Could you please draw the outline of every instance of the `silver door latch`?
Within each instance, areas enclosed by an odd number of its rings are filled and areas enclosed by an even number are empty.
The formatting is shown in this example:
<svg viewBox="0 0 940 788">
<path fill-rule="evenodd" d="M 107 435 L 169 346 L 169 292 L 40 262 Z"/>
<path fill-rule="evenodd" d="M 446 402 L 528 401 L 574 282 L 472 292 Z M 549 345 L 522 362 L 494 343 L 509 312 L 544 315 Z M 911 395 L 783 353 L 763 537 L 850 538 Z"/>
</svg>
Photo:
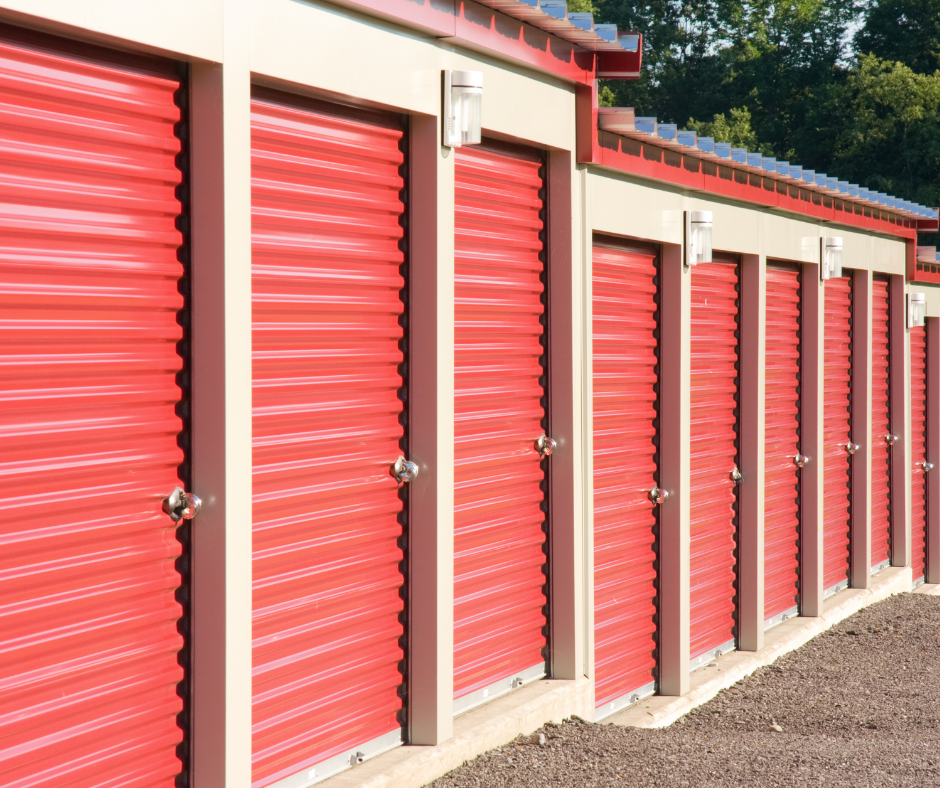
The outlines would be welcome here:
<svg viewBox="0 0 940 788">
<path fill-rule="evenodd" d="M 731 480 L 735 485 L 740 484 L 743 480 L 743 475 L 737 467 L 734 467 L 729 476 Z"/>
<path fill-rule="evenodd" d="M 893 446 L 898 440 L 898 436 L 890 433 L 885 436 L 885 441 L 889 446 Z"/>
<path fill-rule="evenodd" d="M 536 441 L 536 448 L 542 458 L 547 457 L 552 455 L 557 445 L 554 440 L 543 433 Z"/>
<path fill-rule="evenodd" d="M 419 470 L 418 466 L 414 463 L 405 459 L 403 456 L 399 456 L 392 468 L 393 474 L 399 484 L 412 482 L 418 476 Z"/>
<path fill-rule="evenodd" d="M 176 487 L 171 494 L 163 499 L 162 504 L 162 510 L 175 522 L 182 520 L 191 520 L 199 513 L 201 506 L 201 501 L 199 497 L 194 494 L 185 492 L 181 487 Z"/>
<path fill-rule="evenodd" d="M 860 449 L 859 445 L 851 441 L 845 444 L 845 448 L 846 452 L 850 455 L 854 455 Z"/>
<path fill-rule="evenodd" d="M 793 459 L 794 465 L 798 468 L 802 469 L 809 460 L 807 456 L 800 454 L 796 454 Z"/>
<path fill-rule="evenodd" d="M 934 465 L 928 461 L 924 461 L 922 464 L 923 471 L 926 473 L 931 471 L 933 469 Z"/>
<path fill-rule="evenodd" d="M 655 486 L 650 489 L 647 495 L 649 500 L 655 505 L 662 505 L 668 497 L 668 492 L 660 487 L 659 486 Z"/>
</svg>

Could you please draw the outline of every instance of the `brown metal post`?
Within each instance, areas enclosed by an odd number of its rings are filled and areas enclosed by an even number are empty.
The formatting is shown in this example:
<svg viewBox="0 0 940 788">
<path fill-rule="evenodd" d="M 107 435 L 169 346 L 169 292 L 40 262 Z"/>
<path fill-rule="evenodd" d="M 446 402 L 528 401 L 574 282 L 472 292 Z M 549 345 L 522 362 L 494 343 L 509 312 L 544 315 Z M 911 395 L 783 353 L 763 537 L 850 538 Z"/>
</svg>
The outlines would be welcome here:
<svg viewBox="0 0 940 788">
<path fill-rule="evenodd" d="M 910 505 L 910 439 L 909 335 L 906 326 L 906 303 L 905 282 L 903 276 L 891 276 L 889 280 L 889 399 L 891 432 L 899 438 L 892 447 L 890 460 L 891 522 L 891 566 L 909 566 L 911 562 Z"/>
<path fill-rule="evenodd" d="M 854 588 L 866 588 L 870 587 L 871 567 L 871 506 L 870 501 L 871 465 L 872 331 L 872 272 L 868 270 L 855 270 L 853 274 L 852 357 L 853 378 L 852 383 L 851 418 L 852 441 L 860 447 L 852 458 L 851 475 L 851 538 L 850 585 Z"/>
<path fill-rule="evenodd" d="M 800 615 L 813 617 L 822 615 L 824 594 L 824 464 L 823 460 L 824 422 L 824 369 L 825 283 L 820 280 L 819 266 L 805 263 L 802 267 L 801 372 L 800 384 L 801 392 L 801 453 L 810 459 L 801 472 L 801 492 L 800 537 L 801 553 L 800 584 Z"/>
<path fill-rule="evenodd" d="M 690 464 L 691 272 L 684 264 L 681 244 L 663 244 L 661 273 L 661 377 L 660 448 L 662 485 L 669 495 L 660 510 L 660 694 L 676 696 L 684 694 L 689 690 L 690 621 L 689 617 L 690 571 L 690 528 L 689 513 Z"/>
<path fill-rule="evenodd" d="M 454 296 L 453 228 L 454 153 L 440 146 L 440 120 L 435 116 L 414 116 L 410 127 L 410 368 L 410 454 L 421 470 L 410 491 L 409 574 L 409 743 L 434 745 L 451 738 L 453 727 L 453 578 L 454 458 Z"/>
<path fill-rule="evenodd" d="M 582 475 L 582 364 L 581 269 L 574 263 L 572 229 L 573 206 L 572 155 L 569 151 L 553 151 L 548 154 L 547 176 L 549 309 L 549 402 L 551 435 L 558 444 L 551 460 L 550 556 L 551 564 L 551 676 L 556 679 L 577 679 L 584 674 L 584 584 Z"/>
<path fill-rule="evenodd" d="M 746 651 L 755 651 L 763 647 L 764 623 L 763 565 L 764 561 L 764 457 L 766 294 L 766 263 L 759 255 L 743 255 L 741 260 L 740 327 L 740 438 L 739 447 L 743 479 L 738 488 L 738 649 Z"/>
<path fill-rule="evenodd" d="M 233 16 L 226 40 L 233 44 L 224 65 L 193 63 L 190 73 L 191 127 L 193 355 L 192 359 L 193 489 L 205 502 L 193 529 L 192 614 L 192 781 L 198 785 L 246 788 L 251 784 L 252 548 L 252 386 L 251 323 L 250 78 L 247 31 Z"/>
</svg>

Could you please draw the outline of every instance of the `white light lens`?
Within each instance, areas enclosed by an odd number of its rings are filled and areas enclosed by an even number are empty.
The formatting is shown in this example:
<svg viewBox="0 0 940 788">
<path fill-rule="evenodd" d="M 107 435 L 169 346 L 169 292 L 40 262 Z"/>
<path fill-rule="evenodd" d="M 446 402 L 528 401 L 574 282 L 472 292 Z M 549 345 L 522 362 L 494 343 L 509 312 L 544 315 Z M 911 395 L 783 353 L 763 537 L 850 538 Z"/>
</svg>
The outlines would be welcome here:
<svg viewBox="0 0 940 788">
<path fill-rule="evenodd" d="M 712 213 L 707 211 L 693 211 L 686 214 L 686 224 L 688 236 L 687 241 L 687 265 L 712 262 L 712 230 L 713 224 Z"/>
<path fill-rule="evenodd" d="M 822 280 L 842 277 L 842 262 L 843 240 L 841 237 L 825 237 L 821 239 L 821 245 L 820 276 Z"/>
<path fill-rule="evenodd" d="M 908 320 L 909 328 L 918 327 L 924 327 L 926 320 L 926 296 L 922 293 L 908 293 Z"/>
<path fill-rule="evenodd" d="M 452 90 L 453 126 L 458 144 L 477 144 L 481 143 L 482 123 L 482 89 L 459 87 L 454 86 Z"/>
<path fill-rule="evenodd" d="M 691 233 L 692 255 L 692 259 L 694 263 L 704 263 L 711 262 L 712 256 L 712 229 L 711 225 L 700 223 L 693 223 Z"/>
<path fill-rule="evenodd" d="M 830 247 L 826 249 L 826 266 L 828 274 L 827 278 L 839 278 L 842 274 L 842 249 Z"/>
</svg>

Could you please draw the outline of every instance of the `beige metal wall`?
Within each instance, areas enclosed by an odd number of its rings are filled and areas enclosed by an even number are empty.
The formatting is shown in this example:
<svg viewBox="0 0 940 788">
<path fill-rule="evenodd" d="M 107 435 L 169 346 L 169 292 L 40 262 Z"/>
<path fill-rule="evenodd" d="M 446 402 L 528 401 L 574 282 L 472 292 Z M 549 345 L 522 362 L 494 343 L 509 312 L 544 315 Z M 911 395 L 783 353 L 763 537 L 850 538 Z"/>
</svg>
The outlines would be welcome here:
<svg viewBox="0 0 940 788">
<path fill-rule="evenodd" d="M 905 269 L 905 244 L 902 240 L 878 236 L 840 226 L 834 226 L 720 198 L 712 199 L 674 187 L 599 169 L 590 169 L 586 178 L 590 204 L 590 220 L 592 230 L 657 242 L 682 244 L 682 212 L 686 210 L 712 210 L 714 218 L 713 248 L 733 253 L 762 255 L 767 258 L 819 264 L 819 238 L 828 235 L 842 236 L 844 244 L 843 267 L 903 276 Z"/>
<path fill-rule="evenodd" d="M 251 315 L 250 92 L 253 84 L 406 114 L 411 120 L 413 379 L 412 457 L 423 469 L 411 492 L 414 554 L 410 580 L 414 594 L 410 640 L 410 742 L 434 745 L 452 736 L 454 273 L 453 269 L 454 155 L 440 144 L 441 69 L 470 69 L 484 72 L 483 133 L 546 150 L 548 165 L 552 367 L 553 436 L 559 444 L 553 463 L 553 643 L 552 676 L 578 679 L 585 661 L 581 476 L 581 343 L 580 214 L 569 209 L 580 202 L 580 181 L 574 177 L 574 86 L 336 6 L 290 0 L 15 0 L 0 7 L 0 20 L 121 49 L 158 54 L 191 64 L 194 324 L 193 485 L 205 503 L 194 533 L 193 777 L 197 786 L 248 787 L 251 773 Z"/>
<path fill-rule="evenodd" d="M 441 69 L 475 69 L 484 72 L 484 129 L 491 135 L 536 146 L 548 151 L 549 193 L 553 435 L 560 445 L 553 459 L 553 677 L 573 680 L 592 673 L 591 414 L 591 234 L 596 231 L 662 243 L 670 264 L 680 265 L 683 209 L 713 210 L 715 248 L 746 255 L 745 298 L 763 298 L 763 263 L 769 256 L 817 265 L 821 224 L 721 200 L 709 200 L 662 185 L 574 166 L 575 100 L 572 85 L 343 8 L 305 0 L 0 0 L 0 20 L 123 49 L 159 54 L 191 64 L 194 312 L 194 489 L 206 503 L 194 530 L 194 777 L 197 788 L 250 786 L 251 724 L 251 240 L 249 98 L 252 84 L 396 111 L 411 116 L 414 418 L 413 457 L 422 469 L 413 494 L 415 608 L 412 612 L 411 742 L 435 745 L 452 735 L 453 525 L 453 154 L 439 145 Z M 688 689 L 687 650 L 687 555 L 680 548 L 667 570 L 676 589 L 665 620 L 670 632 L 663 689 L 675 695 Z M 872 272 L 904 274 L 904 243 L 842 228 L 846 266 L 870 278 Z M 744 383 L 751 406 L 746 439 L 757 468 L 762 444 L 762 322 L 754 319 L 755 344 L 747 349 L 754 375 Z M 679 322 L 670 338 L 676 353 L 671 372 L 680 383 L 688 368 L 688 276 L 670 284 Z M 681 444 L 689 435 L 681 384 L 672 407 L 677 416 L 672 447 L 680 487 L 689 475 Z M 746 648 L 759 648 L 763 632 L 756 612 L 741 634 Z M 747 504 L 749 528 L 758 533 L 763 501 L 759 489 Z M 940 316 L 940 287 L 927 289 L 929 314 Z M 761 552 L 756 536 L 748 554 L 756 585 Z M 687 539 L 688 506 L 676 518 L 678 539 Z M 892 292 L 903 300 L 903 283 Z"/>
<path fill-rule="evenodd" d="M 911 284 L 909 287 L 910 292 L 919 293 L 923 293 L 926 297 L 927 313 L 928 317 L 940 317 L 940 285 L 916 284 Z"/>
</svg>

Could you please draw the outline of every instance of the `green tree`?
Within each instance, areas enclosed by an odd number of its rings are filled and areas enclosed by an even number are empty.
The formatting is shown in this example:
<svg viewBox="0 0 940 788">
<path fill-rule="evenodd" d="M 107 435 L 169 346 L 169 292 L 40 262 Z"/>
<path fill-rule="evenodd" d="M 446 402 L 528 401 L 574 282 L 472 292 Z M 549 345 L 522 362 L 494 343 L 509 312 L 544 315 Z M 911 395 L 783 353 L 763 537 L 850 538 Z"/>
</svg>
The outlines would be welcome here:
<svg viewBox="0 0 940 788">
<path fill-rule="evenodd" d="M 831 157 L 831 136 L 813 135 L 811 140 L 801 139 L 800 133 L 806 121 L 817 123 L 816 110 L 831 84 L 844 80 L 849 54 L 849 28 L 860 10 L 857 0 L 793 0 L 783 3 L 772 0 L 750 0 L 741 19 L 742 26 L 730 45 L 729 67 L 725 75 L 726 89 L 734 106 L 747 105 L 752 115 L 752 124 L 760 140 L 771 146 L 779 157 L 791 158 L 809 143 L 830 143 L 813 150 L 812 158 L 822 160 Z"/>
<path fill-rule="evenodd" d="M 767 157 L 774 154 L 769 146 L 759 142 L 756 134 L 751 126 L 751 116 L 748 108 L 731 108 L 727 116 L 723 113 L 714 115 L 713 120 L 709 122 L 699 121 L 690 118 L 685 127 L 697 131 L 699 135 L 713 137 L 716 141 L 730 143 L 736 147 L 744 147 L 751 151 L 758 151 Z"/>
<path fill-rule="evenodd" d="M 784 158 L 803 148 L 811 149 L 814 160 L 832 159 L 834 138 L 831 133 L 801 135 L 804 122 L 825 126 L 827 119 L 818 112 L 819 105 L 827 99 L 830 85 L 843 82 L 849 62 L 849 30 L 859 11 L 859 0 L 793 0 L 783 3 L 772 0 L 667 0 L 636 4 L 623 0 L 594 0 L 598 21 L 615 22 L 622 29 L 636 29 L 644 33 L 644 73 L 639 81 L 610 83 L 618 104 L 634 107 L 640 115 L 654 115 L 664 121 L 686 125 L 690 118 L 707 118 L 745 106 L 750 110 L 752 128 L 763 145 Z"/>
<path fill-rule="evenodd" d="M 644 34 L 644 71 L 639 81 L 612 81 L 601 88 L 602 104 L 634 107 L 638 115 L 649 115 L 695 129 L 701 134 L 784 159 L 885 192 L 933 206 L 940 203 L 940 0 L 645 0 L 592 0 L 598 21 L 616 23 L 621 30 L 635 29 Z"/>
<path fill-rule="evenodd" d="M 888 193 L 928 205 L 940 205 L 940 71 L 929 75 L 916 73 L 903 63 L 886 61 L 874 56 L 861 56 L 858 68 L 847 78 L 844 95 L 839 103 L 843 125 L 836 141 L 832 169 L 842 178 Z"/>
<path fill-rule="evenodd" d="M 861 53 L 870 53 L 886 60 L 902 62 L 918 73 L 930 74 L 940 68 L 940 0 L 872 0 L 866 11 L 865 23 L 855 36 L 855 47 Z"/>
<path fill-rule="evenodd" d="M 593 12 L 594 10 L 592 0 L 567 0 L 567 10 L 570 12 Z"/>
<path fill-rule="evenodd" d="M 665 121 L 683 123 L 690 115 L 707 116 L 730 107 L 714 106 L 714 100 L 722 88 L 724 67 L 720 61 L 722 44 L 732 32 L 723 20 L 733 15 L 725 8 L 741 6 L 739 0 L 656 0 L 646 3 L 629 0 L 594 0 L 597 21 L 616 23 L 621 30 L 636 30 L 644 35 L 644 67 L 640 79 L 633 81 L 610 81 L 609 86 L 615 94 L 617 105 L 634 107 L 639 115 L 654 115 Z"/>
</svg>

